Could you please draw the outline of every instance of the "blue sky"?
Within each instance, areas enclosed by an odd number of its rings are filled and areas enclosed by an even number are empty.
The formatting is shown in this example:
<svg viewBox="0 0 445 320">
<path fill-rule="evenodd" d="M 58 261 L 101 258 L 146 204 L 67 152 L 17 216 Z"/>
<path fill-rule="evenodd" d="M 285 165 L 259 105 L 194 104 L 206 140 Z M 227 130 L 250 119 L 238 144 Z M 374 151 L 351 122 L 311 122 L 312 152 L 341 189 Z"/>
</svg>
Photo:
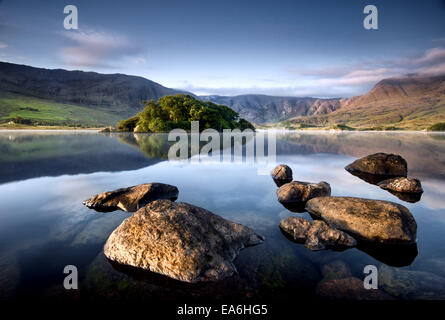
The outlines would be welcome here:
<svg viewBox="0 0 445 320">
<path fill-rule="evenodd" d="M 40 67 L 139 75 L 169 87 L 185 89 L 198 94 L 212 94 L 231 95 L 250 93 L 295 96 L 342 97 L 366 93 L 379 79 L 413 73 L 437 74 L 445 72 L 445 0 L 404 1 L 400 0 L 368 1 L 356 0 L 250 1 L 179 0 L 146 1 L 117 0 L 100 1 L 52 0 L 44 1 L 0 0 L 0 60 Z M 69 4 L 75 4 L 79 11 L 79 30 L 66 31 L 63 27 L 63 7 Z M 379 12 L 379 30 L 368 31 L 363 28 L 363 8 L 368 4 L 376 5 Z"/>
</svg>

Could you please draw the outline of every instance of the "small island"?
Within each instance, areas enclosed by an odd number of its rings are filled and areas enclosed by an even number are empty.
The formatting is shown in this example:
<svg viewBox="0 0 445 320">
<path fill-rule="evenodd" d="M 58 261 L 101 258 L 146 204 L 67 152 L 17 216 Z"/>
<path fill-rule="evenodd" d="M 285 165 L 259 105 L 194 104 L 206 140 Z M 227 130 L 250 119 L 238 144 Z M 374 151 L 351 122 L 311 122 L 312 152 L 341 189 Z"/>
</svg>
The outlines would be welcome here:
<svg viewBox="0 0 445 320">
<path fill-rule="evenodd" d="M 224 129 L 250 129 L 255 130 L 253 125 L 248 121 L 239 117 L 239 114 L 227 106 L 222 105 L 218 105 L 209 101 L 203 101 L 196 99 L 191 95 L 183 94 L 168 95 L 159 99 L 157 103 L 153 100 L 143 102 L 145 108 L 135 116 L 125 120 L 120 121 L 116 129 L 117 131 L 126 132 L 167 132 L 174 129 L 182 129 L 190 131 L 191 121 L 199 121 L 201 131 L 207 129 L 214 129 L 221 132 Z"/>
</svg>

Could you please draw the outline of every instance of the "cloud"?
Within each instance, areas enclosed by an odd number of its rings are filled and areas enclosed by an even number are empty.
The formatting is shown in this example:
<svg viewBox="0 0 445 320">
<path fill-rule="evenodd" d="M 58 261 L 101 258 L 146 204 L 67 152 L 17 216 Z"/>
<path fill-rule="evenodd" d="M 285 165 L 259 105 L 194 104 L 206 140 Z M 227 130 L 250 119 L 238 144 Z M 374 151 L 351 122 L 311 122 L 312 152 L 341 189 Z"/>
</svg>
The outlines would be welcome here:
<svg viewBox="0 0 445 320">
<path fill-rule="evenodd" d="M 195 86 L 190 83 L 184 83 L 180 88 L 201 95 L 236 95 L 254 93 L 283 96 L 308 96 L 324 98 L 343 97 L 348 97 L 365 93 L 371 89 L 376 83 L 385 78 L 397 77 L 409 74 L 424 75 L 430 75 L 445 74 L 445 48 L 437 47 L 409 56 L 401 57 L 397 59 L 378 59 L 370 61 L 360 61 L 334 66 L 301 69 L 291 68 L 284 70 L 285 76 L 274 82 L 269 79 L 258 79 L 253 81 L 257 85 L 245 86 L 227 86 L 213 87 Z"/>
<path fill-rule="evenodd" d="M 6 43 L 2 42 L 0 42 L 0 49 L 3 49 L 8 47 L 8 45 Z M 1 3 L 1 0 L 0 1 Z"/>
<path fill-rule="evenodd" d="M 64 32 L 63 34 L 68 44 L 61 49 L 61 57 L 64 64 L 75 67 L 106 68 L 119 68 L 119 64 L 126 60 L 136 64 L 145 62 L 145 58 L 141 56 L 143 54 L 143 50 L 132 42 L 126 37 L 116 34 L 92 30 L 84 31 L 76 31 Z"/>
</svg>

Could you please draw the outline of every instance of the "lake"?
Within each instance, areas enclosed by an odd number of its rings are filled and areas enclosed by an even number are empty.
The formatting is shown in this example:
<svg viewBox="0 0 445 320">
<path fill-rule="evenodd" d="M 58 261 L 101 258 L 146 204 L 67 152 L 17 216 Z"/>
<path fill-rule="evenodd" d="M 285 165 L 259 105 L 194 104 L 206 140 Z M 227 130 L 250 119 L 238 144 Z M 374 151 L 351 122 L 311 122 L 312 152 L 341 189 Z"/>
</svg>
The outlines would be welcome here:
<svg viewBox="0 0 445 320">
<path fill-rule="evenodd" d="M 129 300 L 158 301 L 243 301 L 280 301 L 288 299 L 445 299 L 445 134 L 422 133 L 380 132 L 324 132 L 296 131 L 276 132 L 276 159 L 274 163 L 245 162 L 235 159 L 231 161 L 168 161 L 167 156 L 170 145 L 165 134 L 104 134 L 88 131 L 0 131 L 0 300 L 24 300 L 29 299 L 74 301 Z M 263 244 L 242 250 L 235 263 L 239 274 L 215 283 L 187 284 L 151 273 L 110 263 L 103 254 L 103 245 L 112 231 L 131 214 L 120 211 L 101 213 L 89 209 L 81 203 L 97 193 L 148 182 L 160 182 L 175 185 L 179 190 L 179 200 L 203 207 L 232 221 L 247 225 L 267 238 Z M 341 251 L 309 251 L 304 245 L 287 240 L 278 227 L 280 220 L 290 215 L 311 219 L 308 213 L 293 213 L 276 201 L 276 186 L 268 173 L 280 162 L 292 167 L 294 180 L 331 183 L 332 195 L 352 196 L 393 201 L 404 205 L 411 211 L 418 225 L 418 245 L 405 250 L 364 246 Z M 408 202 L 345 171 L 344 167 L 359 157 L 376 152 L 398 153 L 408 161 L 409 176 L 420 178 L 424 191 L 420 201 Z M 368 264 L 378 268 L 379 289 L 375 291 L 359 288 L 365 276 L 363 269 Z M 65 265 L 75 265 L 79 272 L 79 290 L 65 290 L 63 285 Z"/>
</svg>

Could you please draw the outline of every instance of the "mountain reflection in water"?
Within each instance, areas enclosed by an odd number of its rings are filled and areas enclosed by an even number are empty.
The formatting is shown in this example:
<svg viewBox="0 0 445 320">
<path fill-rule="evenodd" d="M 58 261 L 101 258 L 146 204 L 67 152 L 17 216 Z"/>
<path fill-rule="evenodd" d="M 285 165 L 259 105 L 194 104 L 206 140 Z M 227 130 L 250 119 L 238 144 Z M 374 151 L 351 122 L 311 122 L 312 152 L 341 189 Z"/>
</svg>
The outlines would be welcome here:
<svg viewBox="0 0 445 320">
<path fill-rule="evenodd" d="M 211 297 L 212 301 L 261 299 L 280 300 L 310 299 L 329 296 L 326 287 L 354 282 L 345 279 L 364 279 L 363 267 L 370 264 L 377 266 L 380 274 L 378 290 L 395 299 L 438 298 L 445 297 L 445 289 L 437 285 L 445 282 L 445 252 L 442 248 L 445 240 L 445 134 L 391 132 L 385 133 L 276 132 L 276 163 L 268 163 L 266 170 L 257 170 L 265 164 L 236 162 L 170 162 L 167 158 L 170 145 L 167 134 L 117 134 L 105 135 L 92 132 L 10 132 L 0 132 L 0 199 L 2 206 L 0 217 L 0 298 L 13 299 L 38 297 L 44 299 L 77 299 L 74 293 L 63 290 L 62 271 L 65 265 L 74 264 L 79 268 L 80 296 L 90 300 L 121 300 L 132 299 L 153 301 L 160 300 L 174 301 L 182 298 L 201 302 Z M 120 266 L 113 266 L 103 255 L 103 245 L 111 232 L 130 214 L 122 212 L 97 213 L 83 206 L 82 201 L 100 192 L 148 182 L 158 182 L 176 185 L 179 190 L 179 200 L 203 207 L 230 220 L 247 225 L 266 237 L 264 244 L 242 250 L 235 262 L 239 274 L 222 282 L 192 286 Z M 283 207 L 276 199 L 276 186 L 268 173 L 277 163 L 285 163 L 292 168 L 295 181 L 329 182 L 334 196 L 351 196 L 393 201 L 406 206 L 412 213 L 418 225 L 418 245 L 402 248 L 384 248 L 362 243 L 356 248 L 340 251 L 329 250 L 313 252 L 283 236 L 278 226 L 281 219 L 290 215 L 311 218 L 305 211 L 295 213 Z M 376 152 L 401 154 L 408 162 L 408 175 L 421 179 L 424 192 L 420 201 L 413 203 L 402 201 L 394 195 L 347 173 L 343 168 L 357 158 Z M 348 287 L 352 299 L 359 288 Z"/>
</svg>

